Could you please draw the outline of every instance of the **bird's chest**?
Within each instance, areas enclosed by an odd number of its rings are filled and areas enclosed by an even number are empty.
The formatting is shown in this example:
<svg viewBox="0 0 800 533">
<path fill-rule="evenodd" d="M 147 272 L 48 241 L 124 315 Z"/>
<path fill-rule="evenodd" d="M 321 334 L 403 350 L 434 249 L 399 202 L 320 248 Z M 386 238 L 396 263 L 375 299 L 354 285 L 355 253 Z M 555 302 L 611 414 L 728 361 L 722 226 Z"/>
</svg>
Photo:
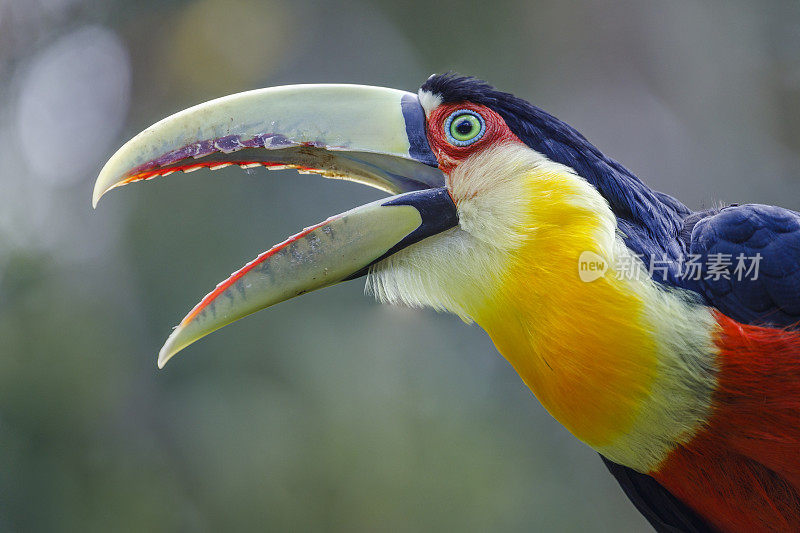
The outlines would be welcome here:
<svg viewBox="0 0 800 533">
<path fill-rule="evenodd" d="M 612 460 L 646 473 L 656 467 L 676 445 L 687 441 L 706 420 L 715 384 L 716 348 L 713 341 L 716 323 L 711 311 L 676 290 L 665 290 L 647 278 L 618 276 L 619 254 L 614 258 L 605 275 L 590 281 L 580 278 L 578 268 L 581 247 L 564 245 L 563 239 L 540 251 L 538 257 L 547 257 L 547 264 L 530 260 L 514 262 L 500 292 L 499 305 L 494 305 L 478 318 L 503 356 L 509 361 L 545 408 L 576 437 Z"/>
<path fill-rule="evenodd" d="M 518 265 L 516 274 L 508 278 L 504 291 L 505 299 L 482 323 L 500 352 L 514 367 L 545 408 L 577 437 L 596 449 L 606 447 L 629 430 L 653 385 L 657 368 L 656 342 L 644 321 L 643 302 L 636 294 L 623 290 L 612 276 L 585 283 L 578 277 L 578 254 L 565 254 L 561 257 L 550 256 L 550 269 L 534 271 L 526 265 Z"/>
</svg>

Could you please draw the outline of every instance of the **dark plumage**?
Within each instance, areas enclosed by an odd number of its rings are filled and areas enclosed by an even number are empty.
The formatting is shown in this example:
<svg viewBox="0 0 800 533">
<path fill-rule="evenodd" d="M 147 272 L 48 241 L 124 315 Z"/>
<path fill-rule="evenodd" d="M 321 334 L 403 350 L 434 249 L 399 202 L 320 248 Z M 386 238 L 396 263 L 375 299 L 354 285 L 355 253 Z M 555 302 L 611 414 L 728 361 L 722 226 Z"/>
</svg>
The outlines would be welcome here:
<svg viewBox="0 0 800 533">
<path fill-rule="evenodd" d="M 800 214 L 774 206 L 752 204 L 725 208 L 716 214 L 702 218 L 695 225 L 687 244 L 690 253 L 701 257 L 701 263 L 706 263 L 705 258 L 717 254 L 730 259 L 735 267 L 738 255 L 751 258 L 759 254 L 760 258 L 757 279 L 746 276 L 740 280 L 732 274 L 731 279 L 702 276 L 702 279 L 688 283 L 687 287 L 699 293 L 709 302 L 726 315 L 743 323 L 796 329 L 800 320 L 800 229 Z"/>
</svg>

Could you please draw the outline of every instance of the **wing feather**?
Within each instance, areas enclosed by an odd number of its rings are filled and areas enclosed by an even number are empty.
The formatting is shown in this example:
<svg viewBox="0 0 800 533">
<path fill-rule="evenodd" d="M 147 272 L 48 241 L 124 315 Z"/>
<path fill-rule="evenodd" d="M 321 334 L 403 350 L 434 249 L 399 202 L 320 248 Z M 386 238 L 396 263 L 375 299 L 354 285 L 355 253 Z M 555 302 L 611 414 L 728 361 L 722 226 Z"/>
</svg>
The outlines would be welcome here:
<svg viewBox="0 0 800 533">
<path fill-rule="evenodd" d="M 697 257 L 704 268 L 700 279 L 682 280 L 686 287 L 699 293 L 708 303 L 737 322 L 783 328 L 796 328 L 800 322 L 800 214 L 783 208 L 756 204 L 749 204 L 724 208 L 695 222 L 686 246 L 690 255 Z M 718 277 L 708 270 L 709 263 L 720 260 L 731 260 L 725 277 Z M 755 266 L 751 272 L 736 272 L 737 261 L 741 257 L 747 267 Z"/>
</svg>

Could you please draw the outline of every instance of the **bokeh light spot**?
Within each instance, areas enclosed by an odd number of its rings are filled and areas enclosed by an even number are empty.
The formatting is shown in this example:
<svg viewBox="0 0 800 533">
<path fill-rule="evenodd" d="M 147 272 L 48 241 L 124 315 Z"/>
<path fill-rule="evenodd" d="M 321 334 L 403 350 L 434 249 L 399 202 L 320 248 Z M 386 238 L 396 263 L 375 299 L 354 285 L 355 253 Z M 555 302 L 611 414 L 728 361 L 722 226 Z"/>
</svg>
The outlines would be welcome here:
<svg viewBox="0 0 800 533">
<path fill-rule="evenodd" d="M 39 53 L 21 73 L 18 85 L 17 124 L 21 153 L 33 176 L 49 183 L 71 183 L 80 179 L 88 179 L 117 138 L 128 110 L 131 74 L 128 52 L 118 37 L 110 30 L 97 26 L 85 26 L 61 38 Z"/>
</svg>

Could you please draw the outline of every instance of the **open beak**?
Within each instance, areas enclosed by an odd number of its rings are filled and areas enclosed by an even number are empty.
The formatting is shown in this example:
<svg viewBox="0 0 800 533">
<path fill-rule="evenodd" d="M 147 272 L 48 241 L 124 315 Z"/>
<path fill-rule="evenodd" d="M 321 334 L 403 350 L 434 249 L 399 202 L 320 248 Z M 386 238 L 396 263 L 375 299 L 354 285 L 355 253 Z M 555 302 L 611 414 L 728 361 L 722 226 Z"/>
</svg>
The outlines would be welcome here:
<svg viewBox="0 0 800 533">
<path fill-rule="evenodd" d="M 266 251 L 225 280 L 195 306 L 171 334 L 159 353 L 158 366 L 162 367 L 176 353 L 198 339 L 242 317 L 298 295 L 366 274 L 372 265 L 399 250 L 457 225 L 457 212 L 426 139 L 424 112 L 415 94 L 391 89 L 354 85 L 296 85 L 250 91 L 214 100 L 182 111 L 151 126 L 123 145 L 104 166 L 94 187 L 93 205 L 109 190 L 122 185 L 180 171 L 188 172 L 204 167 L 215 169 L 238 163 L 241 167 L 291 168 L 335 178 L 355 180 L 397 195 L 374 202 L 332 217 L 306 229 Z"/>
</svg>

